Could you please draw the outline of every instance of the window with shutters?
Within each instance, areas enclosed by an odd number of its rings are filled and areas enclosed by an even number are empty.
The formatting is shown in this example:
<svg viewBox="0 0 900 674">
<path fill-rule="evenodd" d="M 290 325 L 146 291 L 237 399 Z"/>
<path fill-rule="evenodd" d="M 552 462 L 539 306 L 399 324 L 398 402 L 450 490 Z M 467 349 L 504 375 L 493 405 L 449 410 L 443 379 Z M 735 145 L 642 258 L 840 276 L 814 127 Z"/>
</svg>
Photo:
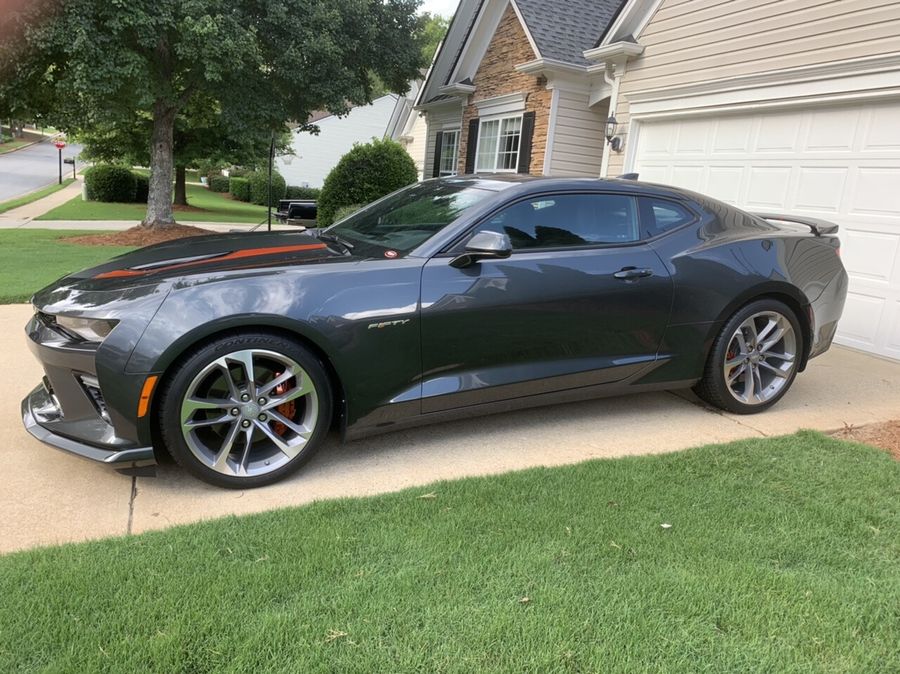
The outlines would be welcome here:
<svg viewBox="0 0 900 674">
<path fill-rule="evenodd" d="M 476 155 L 476 172 L 516 172 L 518 168 L 522 131 L 522 114 L 514 116 L 482 120 L 480 122 Z"/>
<path fill-rule="evenodd" d="M 440 151 L 439 168 L 438 176 L 452 176 L 457 174 L 459 141 L 459 130 L 444 130 L 442 134 L 442 139 Z"/>
</svg>

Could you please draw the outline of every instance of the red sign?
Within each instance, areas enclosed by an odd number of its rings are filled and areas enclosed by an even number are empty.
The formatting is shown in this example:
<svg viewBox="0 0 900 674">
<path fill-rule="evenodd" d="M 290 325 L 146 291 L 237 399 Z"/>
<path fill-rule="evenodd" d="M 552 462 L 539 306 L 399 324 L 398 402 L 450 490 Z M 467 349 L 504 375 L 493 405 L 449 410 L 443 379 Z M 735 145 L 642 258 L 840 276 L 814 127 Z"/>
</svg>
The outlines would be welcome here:
<svg viewBox="0 0 900 674">
<path fill-rule="evenodd" d="M 66 145 L 67 144 L 63 141 L 59 140 L 54 143 L 55 147 L 59 150 L 63 149 Z"/>
</svg>

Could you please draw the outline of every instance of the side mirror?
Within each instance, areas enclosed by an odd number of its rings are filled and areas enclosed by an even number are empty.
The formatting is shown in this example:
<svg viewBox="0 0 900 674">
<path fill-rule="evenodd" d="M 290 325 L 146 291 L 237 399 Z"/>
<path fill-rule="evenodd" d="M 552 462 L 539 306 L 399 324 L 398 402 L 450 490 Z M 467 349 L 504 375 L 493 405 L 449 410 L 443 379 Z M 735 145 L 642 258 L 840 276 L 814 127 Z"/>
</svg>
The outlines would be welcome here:
<svg viewBox="0 0 900 674">
<path fill-rule="evenodd" d="M 483 259 L 506 259 L 512 254 L 512 244 L 507 234 L 486 230 L 474 235 L 466 245 L 465 252 L 453 259 L 449 264 L 454 268 L 465 268 Z"/>
</svg>

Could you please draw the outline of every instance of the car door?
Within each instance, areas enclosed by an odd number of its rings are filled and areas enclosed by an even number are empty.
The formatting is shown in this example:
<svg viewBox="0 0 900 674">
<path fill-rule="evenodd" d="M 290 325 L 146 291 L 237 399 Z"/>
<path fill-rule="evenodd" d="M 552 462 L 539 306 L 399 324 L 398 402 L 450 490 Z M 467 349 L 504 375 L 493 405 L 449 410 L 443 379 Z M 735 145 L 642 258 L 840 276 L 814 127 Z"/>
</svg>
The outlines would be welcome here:
<svg viewBox="0 0 900 674">
<path fill-rule="evenodd" d="M 634 375 L 654 362 L 668 319 L 673 293 L 670 276 L 656 253 L 641 241 L 637 204 L 633 196 L 609 193 L 568 193 L 531 196 L 504 207 L 476 226 L 471 232 L 490 230 L 508 234 L 514 250 L 508 259 L 481 260 L 462 269 L 450 265 L 457 250 L 433 258 L 423 267 L 422 300 L 423 413 L 578 387 L 615 382 Z"/>
</svg>

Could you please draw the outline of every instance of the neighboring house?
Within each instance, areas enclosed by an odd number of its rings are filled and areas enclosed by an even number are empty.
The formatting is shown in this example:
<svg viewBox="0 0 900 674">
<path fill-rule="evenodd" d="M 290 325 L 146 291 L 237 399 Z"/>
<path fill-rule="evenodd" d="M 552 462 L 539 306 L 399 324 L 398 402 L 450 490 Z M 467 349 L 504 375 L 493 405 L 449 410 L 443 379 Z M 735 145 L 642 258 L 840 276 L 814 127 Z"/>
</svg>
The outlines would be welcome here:
<svg viewBox="0 0 900 674">
<path fill-rule="evenodd" d="M 894 0 L 779 0 L 649 0 L 552 2 L 548 0 L 463 0 L 416 102 L 427 118 L 426 173 L 431 175 L 499 169 L 550 175 L 612 176 L 637 171 L 641 179 L 694 189 L 751 210 L 806 214 L 841 224 L 842 256 L 851 278 L 845 313 L 838 332 L 838 342 L 900 359 L 900 4 Z M 610 109 L 616 121 L 616 152 L 603 136 Z"/>
<path fill-rule="evenodd" d="M 418 89 L 418 83 L 411 83 L 411 92 L 406 96 L 390 94 L 375 99 L 371 104 L 352 108 L 348 114 L 340 117 L 328 114 L 316 114 L 309 120 L 319 126 L 319 133 L 293 132 L 292 154 L 276 158 L 276 168 L 285 178 L 289 185 L 321 187 L 325 178 L 343 156 L 357 143 L 368 143 L 374 138 L 391 138 L 405 144 L 415 141 L 415 121 L 418 116 L 412 109 L 413 101 Z M 424 164 L 424 142 L 419 142 L 423 150 L 417 163 L 420 170 Z M 418 132 L 424 136 L 424 126 Z M 404 141 L 404 134 L 408 140 Z"/>
</svg>

